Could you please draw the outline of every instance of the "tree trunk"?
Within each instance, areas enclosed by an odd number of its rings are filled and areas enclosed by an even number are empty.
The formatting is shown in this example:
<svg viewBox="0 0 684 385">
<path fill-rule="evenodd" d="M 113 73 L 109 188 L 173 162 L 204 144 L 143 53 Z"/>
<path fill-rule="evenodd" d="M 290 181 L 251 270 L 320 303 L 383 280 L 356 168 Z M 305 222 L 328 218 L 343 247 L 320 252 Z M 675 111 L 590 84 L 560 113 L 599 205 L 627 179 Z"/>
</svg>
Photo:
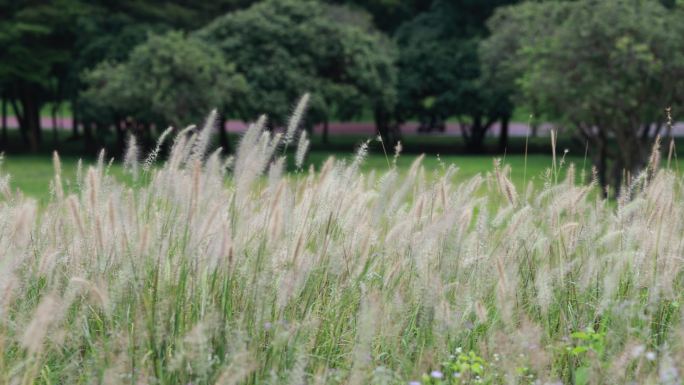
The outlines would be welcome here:
<svg viewBox="0 0 684 385">
<path fill-rule="evenodd" d="M 499 152 L 505 152 L 507 148 L 508 144 L 509 130 L 509 126 L 510 116 L 506 115 L 502 117 L 500 124 L 499 148 Z"/>
<path fill-rule="evenodd" d="M 374 119 L 377 133 L 379 134 L 387 144 L 389 140 L 389 123 L 387 113 L 379 108 L 374 108 Z"/>
<path fill-rule="evenodd" d="M 28 136 L 26 132 L 26 126 L 24 117 L 23 112 L 19 106 L 19 105 L 15 99 L 10 100 L 13 110 L 19 126 L 18 128 L 22 141 L 24 145 L 28 145 L 29 141 L 28 140 Z"/>
<path fill-rule="evenodd" d="M 471 125 L 470 135 L 466 137 L 466 145 L 468 152 L 475 153 L 482 153 L 484 150 L 484 141 L 486 132 L 486 128 L 483 124 L 482 120 L 482 116 L 478 114 L 473 117 L 473 121 Z"/>
<path fill-rule="evenodd" d="M 609 185 L 607 175 L 607 158 L 606 143 L 601 142 L 599 146 L 599 153 L 597 157 L 595 162 L 597 169 L 597 174 L 598 182 L 601 188 L 601 193 L 604 199 L 608 197 L 608 193 L 607 189 Z"/>
<path fill-rule="evenodd" d="M 642 142 L 636 135 L 637 130 L 612 130 L 615 134 L 616 141 L 619 149 L 618 154 L 618 161 L 620 169 L 615 171 L 621 175 L 623 171 L 627 171 L 630 175 L 636 176 L 643 168 L 646 164 L 648 153 L 648 139 Z"/>
<path fill-rule="evenodd" d="M 88 122 L 84 122 L 83 126 L 84 146 L 84 150 L 87 154 L 92 155 L 96 153 L 95 145 L 93 135 L 93 123 Z"/>
<path fill-rule="evenodd" d="M 117 117 L 115 120 L 115 126 L 114 126 L 116 138 L 116 143 L 115 154 L 123 154 L 125 147 L 125 129 L 123 125 L 125 124 L 123 120 Z"/>
<path fill-rule="evenodd" d="M 322 143 L 326 145 L 329 144 L 329 123 L 327 117 L 323 122 L 322 142 Z"/>
<path fill-rule="evenodd" d="M 230 145 L 227 130 L 226 123 L 226 119 L 224 115 L 220 113 L 218 120 L 217 128 L 219 132 L 219 137 L 220 145 L 223 149 L 223 153 L 230 153 Z"/>
<path fill-rule="evenodd" d="M 34 153 L 38 152 L 39 146 L 41 142 L 40 106 L 40 104 L 36 99 L 33 93 L 30 89 L 24 88 L 21 93 L 20 97 L 20 101 L 23 111 L 24 129 L 28 136 L 29 146 L 30 151 Z"/>
<path fill-rule="evenodd" d="M 396 146 L 401 137 L 398 124 L 397 122 L 392 123 L 390 115 L 387 111 L 380 110 L 376 110 L 374 116 L 375 114 L 375 121 L 377 133 L 381 136 L 385 146 L 389 148 Z"/>
<path fill-rule="evenodd" d="M 71 126 L 72 132 L 72 139 L 78 139 L 80 136 L 78 127 L 80 115 L 79 117 L 79 111 L 77 103 L 74 99 L 71 103 L 72 111 L 72 128 Z"/>
<path fill-rule="evenodd" d="M 58 104 L 54 104 L 52 107 L 51 113 L 53 134 L 53 147 L 57 148 L 58 140 L 58 133 L 57 114 Z"/>
<path fill-rule="evenodd" d="M 3 97 L 2 100 L 2 136 L 1 141 L 3 148 L 6 147 L 7 143 L 7 101 L 5 97 Z"/>
</svg>

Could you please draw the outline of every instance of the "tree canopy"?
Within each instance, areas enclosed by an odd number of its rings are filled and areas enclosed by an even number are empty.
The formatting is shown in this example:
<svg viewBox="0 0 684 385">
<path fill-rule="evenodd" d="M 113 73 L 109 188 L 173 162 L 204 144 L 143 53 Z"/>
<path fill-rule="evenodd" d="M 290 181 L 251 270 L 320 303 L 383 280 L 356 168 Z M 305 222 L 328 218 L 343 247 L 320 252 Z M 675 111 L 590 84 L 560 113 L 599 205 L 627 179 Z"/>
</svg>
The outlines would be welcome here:
<svg viewBox="0 0 684 385">
<path fill-rule="evenodd" d="M 0 85 L 3 91 L 3 96 L 12 101 L 14 113 L 20 121 L 22 137 L 32 150 L 36 150 L 41 139 L 40 122 L 40 109 L 45 102 L 63 92 L 69 73 L 76 33 L 74 23 L 83 11 L 76 0 L 60 0 L 44 3 L 2 0 L 0 4 L 0 13 L 4 19 L 0 26 Z"/>
<path fill-rule="evenodd" d="M 197 37 L 217 46 L 236 64 L 237 71 L 245 75 L 250 89 L 245 99 L 245 106 L 241 117 L 248 120 L 266 112 L 272 124 L 278 126 L 286 121 L 292 102 L 306 92 L 312 92 L 308 116 L 308 124 L 327 121 L 334 112 L 346 118 L 360 114 L 364 106 L 368 105 L 387 110 L 391 109 L 395 101 L 394 84 L 396 75 L 393 66 L 394 48 L 391 42 L 368 26 L 346 22 L 339 14 L 352 12 L 347 9 L 311 1 L 287 0 L 283 1 L 267 0 L 254 5 L 247 9 L 227 14 L 217 19 L 196 33 Z"/>
<path fill-rule="evenodd" d="M 448 117 L 461 117 L 462 132 L 469 148 L 473 150 L 481 150 L 486 132 L 496 120 L 510 116 L 513 108 L 507 97 L 508 88 L 499 87 L 497 82 L 486 82 L 482 79 L 478 51 L 478 43 L 486 34 L 485 21 L 496 7 L 507 2 L 502 0 L 494 1 L 448 1 L 436 0 L 428 11 L 403 24 L 397 31 L 396 38 L 400 48 L 399 70 L 400 80 L 398 86 L 401 120 L 417 116 L 421 121 L 421 129 L 429 131 L 442 128 Z"/>
<path fill-rule="evenodd" d="M 0 24 L 0 87 L 3 104 L 9 101 L 19 121 L 22 137 L 31 150 L 36 151 L 41 141 L 40 112 L 47 102 L 56 105 L 69 100 L 75 120 L 79 120 L 77 100 L 82 87 L 80 75 L 103 61 L 118 62 L 125 60 L 133 48 L 146 40 L 148 33 L 160 33 L 174 29 L 186 30 L 195 29 L 207 23 L 217 15 L 248 5 L 255 0 L 221 0 L 212 2 L 144 0 L 124 0 L 120 1 L 98 0 L 59 0 L 47 2 L 39 2 L 23 0 L 0 0 L 0 14 L 3 20 Z"/>
<path fill-rule="evenodd" d="M 219 49 L 193 37 L 186 37 L 180 32 L 169 32 L 162 35 L 151 35 L 145 42 L 134 49 L 127 60 L 120 63 L 104 62 L 85 74 L 84 78 L 88 87 L 82 95 L 84 119 L 97 122 L 116 122 L 125 117 L 131 117 L 138 121 L 149 123 L 169 124 L 177 127 L 201 121 L 210 108 L 216 108 L 222 113 L 231 113 L 238 109 L 239 100 L 246 90 L 246 83 L 243 76 L 237 73 L 234 66 Z"/>
<path fill-rule="evenodd" d="M 595 162 L 599 169 L 602 182 L 607 184 L 606 161 L 613 160 L 613 183 L 619 183 L 623 169 L 635 175 L 645 164 L 651 142 L 656 134 L 660 133 L 665 119 L 665 107 L 680 105 L 684 96 L 684 42 L 681 10 L 668 10 L 658 2 L 618 0 L 608 2 L 589 0 L 556 2 L 527 3 L 498 10 L 489 25 L 493 35 L 483 44 L 483 54 L 489 58 L 485 63 L 503 68 L 499 73 L 513 76 L 525 100 L 536 105 L 551 117 L 573 129 L 593 145 Z M 609 138 L 614 138 L 617 145 L 617 152 L 608 146 Z"/>
</svg>

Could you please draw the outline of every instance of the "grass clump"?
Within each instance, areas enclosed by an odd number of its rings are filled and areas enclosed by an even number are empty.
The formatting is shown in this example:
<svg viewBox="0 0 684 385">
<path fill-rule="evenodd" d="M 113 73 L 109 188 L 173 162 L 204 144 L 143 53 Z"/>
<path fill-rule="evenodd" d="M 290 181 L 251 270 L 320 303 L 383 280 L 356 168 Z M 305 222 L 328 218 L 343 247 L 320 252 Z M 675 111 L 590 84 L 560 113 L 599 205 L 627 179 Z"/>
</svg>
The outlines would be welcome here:
<svg viewBox="0 0 684 385">
<path fill-rule="evenodd" d="M 125 166 L 137 174 L 132 183 L 121 184 L 110 173 L 103 155 L 97 164 L 79 173 L 75 184 L 63 186 L 57 156 L 51 200 L 39 209 L 36 202 L 10 189 L 8 178 L 0 178 L 0 382 L 16 384 L 96 383 L 177 384 L 431 384 L 680 383 L 684 351 L 681 319 L 684 216 L 683 178 L 667 170 L 651 170 L 626 187 L 616 205 L 600 199 L 594 184 L 576 185 L 572 165 L 563 180 L 550 171 L 539 190 L 532 183 L 521 193 L 510 180 L 510 168 L 496 164 L 494 172 L 455 182 L 458 170 L 452 165 L 429 172 L 418 157 L 408 171 L 363 172 L 366 145 L 350 161 L 327 160 L 320 169 L 284 174 L 283 137 L 264 130 L 265 118 L 253 124 L 243 138 L 234 159 L 207 152 L 207 136 L 214 124 L 211 117 L 202 130 L 186 129 L 174 137 L 168 160 L 158 167 L 136 166 L 142 156 L 132 147 Z"/>
</svg>

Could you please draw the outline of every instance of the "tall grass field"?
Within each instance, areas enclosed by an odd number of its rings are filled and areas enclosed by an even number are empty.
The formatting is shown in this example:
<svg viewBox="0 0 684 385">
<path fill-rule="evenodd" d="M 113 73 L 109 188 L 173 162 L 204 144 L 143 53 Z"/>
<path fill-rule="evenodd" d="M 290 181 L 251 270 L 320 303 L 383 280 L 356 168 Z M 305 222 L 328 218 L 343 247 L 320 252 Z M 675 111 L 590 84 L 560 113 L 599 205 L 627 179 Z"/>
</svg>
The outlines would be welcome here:
<svg viewBox="0 0 684 385">
<path fill-rule="evenodd" d="M 207 152 L 214 116 L 199 130 L 189 128 L 172 136 L 167 131 L 151 154 L 140 154 L 133 139 L 123 162 L 132 183 L 118 183 L 103 155 L 97 164 L 79 169 L 72 184 L 64 182 L 58 155 L 49 201 L 41 204 L 13 189 L 6 174 L 0 181 L 0 384 L 20 384 L 681 384 L 684 367 L 684 328 L 682 321 L 684 246 L 684 178 L 659 165 L 657 151 L 648 168 L 625 187 L 617 201 L 604 200 L 596 183 L 577 184 L 581 174 L 558 158 L 542 179 L 521 189 L 510 181 L 510 168 L 496 163 L 490 173 L 457 180 L 458 168 L 446 165 L 426 169 L 418 157 L 406 173 L 393 166 L 400 150 L 387 149 L 387 167 L 378 172 L 362 169 L 367 146 L 361 145 L 355 157 L 341 162 L 331 158 L 316 170 L 303 167 L 308 141 L 297 129 L 300 107 L 283 135 L 264 130 L 264 118 L 249 126 L 233 158 Z M 283 153 L 294 148 L 298 172 L 286 173 Z M 155 161 L 162 145 L 170 145 L 169 156 L 161 165 Z"/>
</svg>

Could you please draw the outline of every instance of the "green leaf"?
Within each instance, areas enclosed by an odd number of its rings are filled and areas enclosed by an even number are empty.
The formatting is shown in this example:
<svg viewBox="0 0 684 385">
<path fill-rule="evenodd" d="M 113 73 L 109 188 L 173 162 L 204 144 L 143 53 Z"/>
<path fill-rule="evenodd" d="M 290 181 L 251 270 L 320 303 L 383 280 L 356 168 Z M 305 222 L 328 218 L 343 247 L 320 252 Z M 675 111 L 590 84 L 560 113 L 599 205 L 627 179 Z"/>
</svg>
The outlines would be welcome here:
<svg viewBox="0 0 684 385">
<path fill-rule="evenodd" d="M 588 384 L 590 375 L 590 368 L 588 367 L 583 366 L 576 369 L 574 373 L 575 377 L 575 381 L 574 385 L 584 385 Z"/>
</svg>

